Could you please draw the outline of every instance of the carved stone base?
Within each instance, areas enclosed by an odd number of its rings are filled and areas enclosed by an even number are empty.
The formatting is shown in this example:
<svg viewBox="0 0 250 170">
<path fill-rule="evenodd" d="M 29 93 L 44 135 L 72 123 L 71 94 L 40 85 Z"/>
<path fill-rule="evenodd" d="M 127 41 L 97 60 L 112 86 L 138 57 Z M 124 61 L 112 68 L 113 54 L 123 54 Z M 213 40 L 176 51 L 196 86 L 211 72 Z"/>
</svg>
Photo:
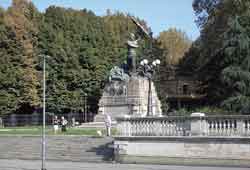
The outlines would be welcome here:
<svg viewBox="0 0 250 170">
<path fill-rule="evenodd" d="M 132 75 L 128 81 L 114 81 L 111 83 L 107 84 L 104 90 L 103 95 L 99 102 L 99 111 L 94 120 L 99 121 L 103 120 L 104 114 L 109 114 L 114 121 L 116 117 L 127 115 L 143 117 L 147 116 L 148 101 L 149 87 L 149 82 L 147 78 L 136 75 Z M 153 81 L 151 85 L 152 99 L 152 115 L 149 116 L 162 116 L 161 104 L 156 92 L 155 87 Z"/>
</svg>

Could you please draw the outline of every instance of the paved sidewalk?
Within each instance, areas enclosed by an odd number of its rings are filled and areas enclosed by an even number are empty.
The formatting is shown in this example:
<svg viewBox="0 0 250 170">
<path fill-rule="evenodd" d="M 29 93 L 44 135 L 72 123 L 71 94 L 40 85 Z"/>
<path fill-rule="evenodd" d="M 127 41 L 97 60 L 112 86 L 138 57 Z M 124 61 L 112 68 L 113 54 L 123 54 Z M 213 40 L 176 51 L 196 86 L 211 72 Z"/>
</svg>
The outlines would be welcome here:
<svg viewBox="0 0 250 170">
<path fill-rule="evenodd" d="M 239 168 L 217 167 L 203 167 L 181 166 L 177 166 L 157 165 L 145 165 L 123 164 L 119 164 L 89 163 L 73 162 L 69 162 L 61 161 L 63 162 L 53 161 L 48 161 L 47 163 L 46 161 L 46 166 L 47 170 L 249 170 L 249 168 Z M 40 170 L 41 168 L 41 161 L 37 160 L 36 161 L 32 160 L 8 160 L 0 159 L 0 170 Z"/>
</svg>

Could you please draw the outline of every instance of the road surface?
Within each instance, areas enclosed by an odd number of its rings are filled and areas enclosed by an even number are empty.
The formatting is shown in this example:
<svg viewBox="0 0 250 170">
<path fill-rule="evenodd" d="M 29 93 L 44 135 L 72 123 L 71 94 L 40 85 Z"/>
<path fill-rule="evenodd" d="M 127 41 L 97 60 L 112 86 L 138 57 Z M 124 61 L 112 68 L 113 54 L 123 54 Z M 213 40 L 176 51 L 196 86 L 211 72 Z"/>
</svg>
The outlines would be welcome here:
<svg viewBox="0 0 250 170">
<path fill-rule="evenodd" d="M 96 163 L 84 163 L 80 162 L 56 161 L 47 161 L 46 164 L 46 169 L 49 170 L 249 170 L 250 168 L 241 168 L 233 167 L 235 168 L 223 167 L 203 167 L 183 166 L 178 166 L 156 165 L 142 165 L 128 164 Z M 40 170 L 41 168 L 41 161 L 37 160 L 14 160 L 0 159 L 0 170 Z"/>
</svg>

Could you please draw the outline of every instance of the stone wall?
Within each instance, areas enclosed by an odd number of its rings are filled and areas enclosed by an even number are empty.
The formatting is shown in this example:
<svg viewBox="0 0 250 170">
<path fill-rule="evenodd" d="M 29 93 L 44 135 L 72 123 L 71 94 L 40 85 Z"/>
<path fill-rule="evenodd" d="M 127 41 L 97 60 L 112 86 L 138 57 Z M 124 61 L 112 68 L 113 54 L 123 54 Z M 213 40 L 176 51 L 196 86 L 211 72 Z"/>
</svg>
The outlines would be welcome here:
<svg viewBox="0 0 250 170">
<path fill-rule="evenodd" d="M 250 167 L 250 138 L 234 137 L 235 138 L 229 137 L 116 137 L 115 142 L 115 158 L 117 162 L 126 163 L 134 163 L 167 164 L 190 165 L 208 165 L 231 166 L 243 166 Z"/>
<path fill-rule="evenodd" d="M 202 113 L 194 113 L 190 116 L 184 116 L 180 117 L 176 116 L 162 117 L 147 117 L 143 118 L 137 117 L 125 117 L 117 119 L 117 124 L 118 136 L 115 137 L 115 153 L 116 161 L 128 163 L 150 163 L 165 164 L 204 165 L 237 166 L 243 166 L 250 167 L 250 116 L 243 115 L 215 116 L 207 116 Z"/>
</svg>

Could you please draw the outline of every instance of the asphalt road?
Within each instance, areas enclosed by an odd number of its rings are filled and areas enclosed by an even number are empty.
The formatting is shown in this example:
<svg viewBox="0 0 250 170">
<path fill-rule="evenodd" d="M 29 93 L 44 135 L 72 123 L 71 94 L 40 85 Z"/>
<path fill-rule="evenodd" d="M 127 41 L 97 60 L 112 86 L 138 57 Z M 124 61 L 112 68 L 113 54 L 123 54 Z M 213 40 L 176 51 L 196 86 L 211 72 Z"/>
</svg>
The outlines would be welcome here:
<svg viewBox="0 0 250 170">
<path fill-rule="evenodd" d="M 45 166 L 47 170 L 249 170 L 250 168 L 243 168 L 215 167 L 204 167 L 182 166 L 177 166 L 157 165 L 146 165 L 124 164 L 115 164 L 93 163 L 83 163 L 79 162 L 51 161 L 47 161 Z M 0 159 L 0 170 L 41 170 L 41 161 L 37 160 L 36 161 L 32 160 L 8 160 Z"/>
</svg>

